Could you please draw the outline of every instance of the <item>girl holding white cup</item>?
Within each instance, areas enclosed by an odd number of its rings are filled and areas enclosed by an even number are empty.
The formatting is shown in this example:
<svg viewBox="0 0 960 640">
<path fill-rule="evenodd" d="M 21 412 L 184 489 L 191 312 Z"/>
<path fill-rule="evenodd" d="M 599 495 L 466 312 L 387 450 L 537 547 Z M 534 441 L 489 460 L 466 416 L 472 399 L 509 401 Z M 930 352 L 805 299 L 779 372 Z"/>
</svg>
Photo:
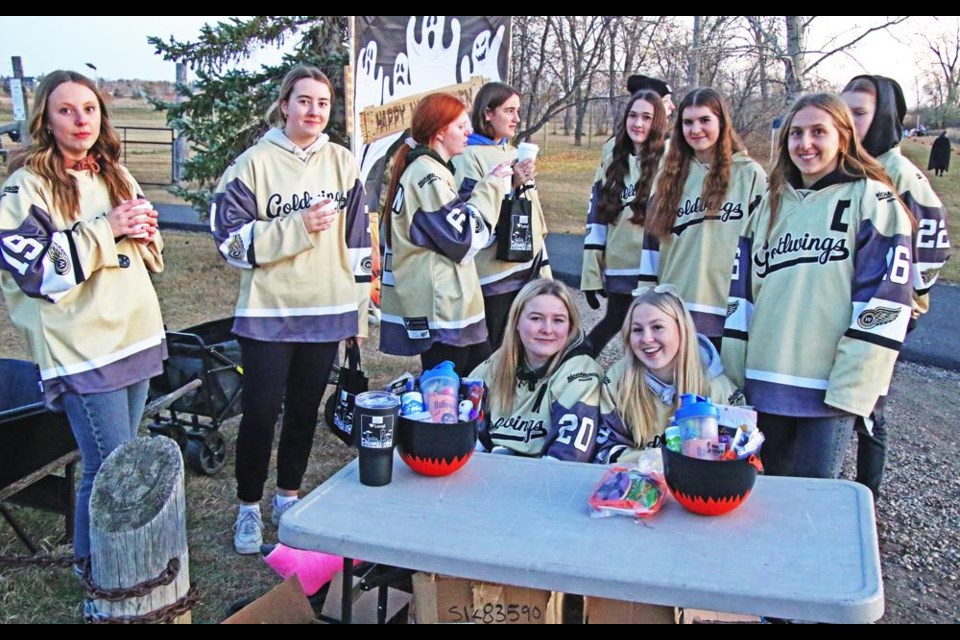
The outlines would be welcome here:
<svg viewBox="0 0 960 640">
<path fill-rule="evenodd" d="M 516 135 L 519 122 L 520 99 L 517 91 L 505 83 L 491 82 L 481 87 L 475 98 L 471 117 L 473 132 L 469 137 L 467 151 L 453 159 L 461 198 L 468 199 L 478 181 L 495 166 L 503 162 L 516 160 L 510 191 L 505 196 L 499 207 L 507 215 L 514 210 L 513 201 L 519 198 L 529 202 L 530 217 L 527 228 L 520 229 L 530 237 L 530 258 L 518 263 L 497 258 L 497 238 L 474 258 L 482 289 L 490 349 L 495 351 L 502 343 L 508 313 L 511 303 L 525 283 L 536 277 L 552 277 L 544 241 L 547 229 L 535 182 L 537 145 L 523 141 L 516 147 L 510 142 Z M 506 225 L 498 225 L 497 234 L 505 234 Z"/>
<path fill-rule="evenodd" d="M 318 410 L 341 340 L 359 340 L 366 335 L 371 276 L 369 224 L 357 162 L 347 149 L 330 141 L 324 130 L 329 120 L 334 86 L 317 67 L 302 65 L 290 69 L 281 84 L 278 98 L 266 115 L 273 127 L 225 171 L 216 190 L 211 212 L 211 228 L 218 249 L 230 265 L 241 268 L 241 283 L 233 330 L 240 342 L 244 372 L 241 401 L 243 412 L 237 439 L 236 474 L 239 509 L 233 545 L 239 554 L 257 554 L 262 542 L 262 524 L 259 505 L 267 478 L 276 421 L 283 407 L 283 419 L 277 455 L 277 486 L 273 501 L 272 524 L 297 501 L 315 433 Z"/>
</svg>

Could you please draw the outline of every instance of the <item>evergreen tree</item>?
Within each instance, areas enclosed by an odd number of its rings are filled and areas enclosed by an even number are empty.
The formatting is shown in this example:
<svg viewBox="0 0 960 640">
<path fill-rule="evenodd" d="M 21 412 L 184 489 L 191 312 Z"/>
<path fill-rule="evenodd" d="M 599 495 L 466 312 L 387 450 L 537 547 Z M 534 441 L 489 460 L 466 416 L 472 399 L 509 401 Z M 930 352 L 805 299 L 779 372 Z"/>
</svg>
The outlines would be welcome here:
<svg viewBox="0 0 960 640">
<path fill-rule="evenodd" d="M 158 37 L 151 37 L 147 40 L 165 60 L 186 64 L 197 79 L 188 86 L 177 83 L 176 92 L 184 101 L 173 103 L 150 99 L 157 109 L 166 110 L 168 125 L 189 140 L 192 151 L 191 157 L 184 162 L 184 179 L 189 187 L 173 186 L 171 192 L 191 203 L 195 209 L 206 214 L 217 182 L 229 163 L 259 139 L 268 128 L 263 116 L 275 98 L 282 78 L 291 67 L 298 63 L 314 64 L 326 73 L 335 87 L 334 106 L 327 132 L 335 142 L 345 143 L 343 67 L 348 63 L 348 20 L 346 16 L 257 16 L 244 20 L 235 17 L 214 26 L 204 25 L 196 42 L 165 41 Z M 285 55 L 279 65 L 262 65 L 258 71 L 246 71 L 231 67 L 264 47 L 278 47 L 293 41 L 293 51 Z"/>
</svg>

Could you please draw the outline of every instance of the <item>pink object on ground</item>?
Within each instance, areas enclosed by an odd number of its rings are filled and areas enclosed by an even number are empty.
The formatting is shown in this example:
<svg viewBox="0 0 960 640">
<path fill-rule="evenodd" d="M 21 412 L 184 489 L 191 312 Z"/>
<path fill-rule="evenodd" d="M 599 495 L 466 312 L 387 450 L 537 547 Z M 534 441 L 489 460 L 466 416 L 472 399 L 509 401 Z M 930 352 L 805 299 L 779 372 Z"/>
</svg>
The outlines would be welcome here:
<svg viewBox="0 0 960 640">
<path fill-rule="evenodd" d="M 277 544 L 273 550 L 263 558 L 266 563 L 284 579 L 296 573 L 306 595 L 312 596 L 325 584 L 330 581 L 335 573 L 343 569 L 344 561 L 343 557 L 328 554 L 321 552 L 296 549 L 288 547 L 282 544 Z"/>
</svg>

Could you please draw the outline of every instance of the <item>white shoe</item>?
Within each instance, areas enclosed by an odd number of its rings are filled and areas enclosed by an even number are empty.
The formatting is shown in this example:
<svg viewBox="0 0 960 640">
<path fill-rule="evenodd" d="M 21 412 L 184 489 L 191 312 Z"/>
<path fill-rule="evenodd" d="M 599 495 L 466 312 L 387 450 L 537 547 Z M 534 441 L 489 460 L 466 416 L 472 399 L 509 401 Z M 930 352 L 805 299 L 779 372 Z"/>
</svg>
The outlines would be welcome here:
<svg viewBox="0 0 960 640">
<path fill-rule="evenodd" d="M 283 514 L 285 513 L 299 502 L 299 498 L 285 502 L 282 506 L 278 506 L 274 500 L 272 510 L 271 521 L 274 527 L 279 527 L 280 520 Z"/>
<path fill-rule="evenodd" d="M 247 555 L 259 553 L 263 540 L 262 534 L 263 526 L 261 515 L 259 510 L 241 510 L 237 518 L 235 525 L 234 545 L 235 551 L 239 554 Z"/>
</svg>

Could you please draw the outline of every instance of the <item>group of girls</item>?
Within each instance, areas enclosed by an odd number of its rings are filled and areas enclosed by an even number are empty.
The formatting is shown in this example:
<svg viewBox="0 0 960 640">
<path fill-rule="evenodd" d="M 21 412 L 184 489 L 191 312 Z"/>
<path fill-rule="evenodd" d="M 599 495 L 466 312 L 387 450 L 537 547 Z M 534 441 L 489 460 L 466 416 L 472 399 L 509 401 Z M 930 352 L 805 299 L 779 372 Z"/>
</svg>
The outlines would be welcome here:
<svg viewBox="0 0 960 640">
<path fill-rule="evenodd" d="M 883 456 L 882 402 L 899 346 L 949 249 L 941 203 L 898 149 L 901 95 L 884 79 L 873 75 L 845 92 L 856 119 L 838 97 L 819 93 L 800 99 L 787 116 L 768 189 L 764 171 L 746 155 L 722 98 L 713 89 L 696 89 L 683 98 L 668 144 L 666 107 L 657 91 L 639 91 L 629 99 L 616 140 L 608 147 L 591 200 L 583 289 L 608 294 L 608 325 L 587 338 L 569 288 L 550 279 L 543 212 L 536 191 L 536 162 L 514 162 L 520 96 L 507 85 L 493 82 L 480 89 L 472 113 L 454 96 L 434 93 L 417 103 L 409 137 L 396 155 L 383 218 L 383 309 L 380 350 L 420 358 L 424 369 L 450 359 L 461 374 L 484 379 L 491 392 L 479 443 L 487 450 L 567 460 L 608 462 L 629 459 L 659 439 L 680 393 L 693 392 L 726 404 L 750 403 L 760 412 L 765 464 L 772 473 L 834 477 L 858 416 L 878 485 Z M 27 334 L 49 406 L 65 410 L 83 455 L 74 544 L 78 562 L 89 554 L 88 503 L 94 475 L 110 451 L 136 435 L 151 377 L 161 372 L 167 346 L 159 306 L 149 275 L 163 269 L 157 215 L 119 159 L 120 144 L 96 84 L 73 72 L 54 72 L 39 86 L 30 125 L 33 142 L 14 158 L 0 198 L 0 282 L 14 323 Z M 263 527 L 259 505 L 266 483 L 276 420 L 283 409 L 272 516 L 274 524 L 296 502 L 314 435 L 318 407 L 340 342 L 364 339 L 371 273 L 369 220 L 356 160 L 323 133 L 329 120 L 334 88 L 320 69 L 297 65 L 283 79 L 266 135 L 229 165 L 215 191 L 210 218 L 217 249 L 242 275 L 234 322 L 245 371 L 236 463 L 239 505 L 233 545 L 240 554 L 259 552 Z M 522 200 L 532 249 L 527 259 L 511 263 L 494 252 L 499 218 Z M 619 328 L 626 356 L 607 373 L 594 357 Z"/>
<path fill-rule="evenodd" d="M 792 107 L 781 130 L 778 155 L 770 176 L 746 154 L 722 97 L 711 88 L 695 88 L 678 104 L 676 124 L 666 145 L 658 97 L 650 92 L 635 93 L 628 102 L 616 140 L 604 157 L 590 198 L 582 286 L 588 298 L 602 291 L 608 296 L 607 315 L 590 334 L 592 352 L 598 355 L 612 334 L 607 326 L 627 312 L 623 332 L 638 330 L 637 311 L 625 293 L 637 284 L 669 285 L 689 314 L 701 339 L 697 386 L 677 375 L 687 370 L 684 365 L 672 371 L 681 390 L 717 398 L 737 396 L 736 387 L 758 412 L 758 423 L 766 438 L 762 457 L 768 474 L 837 478 L 855 425 L 859 433 L 858 480 L 878 493 L 885 454 L 883 402 L 901 343 L 918 314 L 926 309 L 926 295 L 949 252 L 943 207 L 922 174 L 898 149 L 906 105 L 897 83 L 881 76 L 858 76 L 839 95 L 805 95 Z M 610 372 L 620 413 L 633 432 L 634 444 L 654 443 L 667 424 L 642 398 L 656 396 L 665 380 L 648 364 L 644 384 L 621 373 L 619 363 Z M 651 344 L 643 353 L 653 356 L 661 346 Z M 706 382 L 711 380 L 733 382 L 733 387 Z M 709 375 L 724 370 L 727 379 Z M 724 366 L 716 367 L 716 349 Z M 624 394 L 624 380 L 634 387 Z"/>
</svg>

